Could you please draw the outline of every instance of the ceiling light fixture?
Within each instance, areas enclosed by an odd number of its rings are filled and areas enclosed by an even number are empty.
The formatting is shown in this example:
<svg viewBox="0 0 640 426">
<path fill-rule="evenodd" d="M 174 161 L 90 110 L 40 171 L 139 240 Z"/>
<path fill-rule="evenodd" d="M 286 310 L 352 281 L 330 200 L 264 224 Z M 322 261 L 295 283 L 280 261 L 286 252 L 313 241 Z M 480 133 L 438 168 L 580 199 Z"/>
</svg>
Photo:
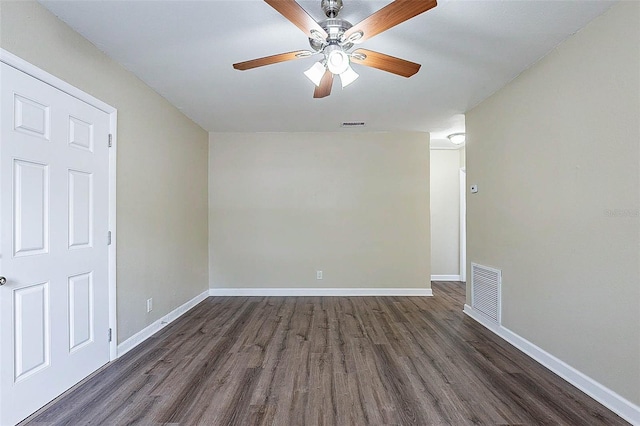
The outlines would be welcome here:
<svg viewBox="0 0 640 426">
<path fill-rule="evenodd" d="M 320 61 L 318 61 L 310 68 L 306 71 L 304 73 L 316 86 L 320 86 L 320 83 L 325 73 L 325 65 Z"/>
<path fill-rule="evenodd" d="M 327 19 L 317 20 L 300 5 L 301 1 L 291 0 L 264 0 L 285 18 L 304 32 L 307 37 L 312 50 L 282 53 L 233 64 L 233 68 L 241 71 L 306 57 L 316 53 L 324 56 L 325 71 L 323 77 L 319 77 L 320 65 L 315 65 L 305 73 L 316 85 L 313 98 L 322 98 L 330 96 L 335 75 L 340 75 L 343 88 L 352 83 L 359 76 L 351 68 L 351 58 L 355 64 L 374 68 L 407 78 L 417 73 L 420 68 L 419 64 L 377 52 L 364 49 L 351 50 L 355 45 L 429 10 L 438 5 L 435 0 L 412 1 L 406 0 L 393 1 L 355 25 L 339 16 L 344 0 L 321 0 L 320 5 Z"/>
<path fill-rule="evenodd" d="M 354 71 L 351 66 L 348 66 L 346 70 L 342 73 L 340 75 L 341 80 L 342 88 L 344 88 L 356 80 L 359 76 L 359 74 Z"/>
<path fill-rule="evenodd" d="M 455 133 L 450 135 L 449 134 L 448 138 L 453 144 L 458 145 L 465 143 L 466 138 L 466 134 L 464 133 Z"/>
<path fill-rule="evenodd" d="M 340 76 L 342 88 L 344 88 L 355 81 L 360 75 L 354 71 L 350 65 L 349 56 L 340 45 L 331 44 L 324 49 L 325 60 L 314 63 L 313 66 L 303 73 L 317 86 L 318 88 L 327 69 L 333 74 Z"/>
<path fill-rule="evenodd" d="M 350 63 L 348 55 L 343 51 L 342 47 L 335 44 L 331 44 L 326 47 L 324 52 L 327 62 L 327 67 L 330 72 L 334 74 L 341 74 L 346 71 L 349 67 Z"/>
</svg>

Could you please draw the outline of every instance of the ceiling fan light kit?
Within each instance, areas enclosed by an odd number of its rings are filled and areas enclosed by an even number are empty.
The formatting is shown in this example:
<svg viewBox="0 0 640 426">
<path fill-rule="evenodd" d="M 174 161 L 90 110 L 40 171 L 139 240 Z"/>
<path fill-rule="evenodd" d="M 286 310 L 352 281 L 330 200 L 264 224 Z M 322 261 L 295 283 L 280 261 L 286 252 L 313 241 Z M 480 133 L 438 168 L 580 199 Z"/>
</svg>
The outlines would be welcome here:
<svg viewBox="0 0 640 426">
<path fill-rule="evenodd" d="M 325 72 L 325 65 L 320 61 L 313 64 L 314 65 L 306 71 L 304 73 L 316 86 L 320 86 L 320 82 Z"/>
<path fill-rule="evenodd" d="M 340 74 L 342 88 L 344 88 L 356 80 L 359 76 L 359 74 L 354 71 L 352 67 L 349 66 L 344 72 Z"/>
<path fill-rule="evenodd" d="M 395 0 L 354 26 L 347 21 L 337 17 L 343 6 L 343 0 L 321 0 L 321 7 L 327 19 L 317 22 L 294 0 L 263 0 L 299 28 L 307 35 L 312 51 L 304 50 L 265 57 L 234 64 L 234 69 L 245 70 L 286 61 L 304 58 L 317 54 L 322 54 L 324 59 L 316 63 L 304 73 L 315 85 L 314 98 L 321 98 L 330 95 L 334 76 L 339 74 L 343 88 L 355 81 L 360 75 L 350 67 L 352 63 L 371 67 L 408 78 L 418 72 L 421 65 L 381 53 L 363 49 L 350 50 L 357 44 L 366 40 L 436 6 L 436 0 Z"/>
<path fill-rule="evenodd" d="M 326 59 L 327 65 L 327 69 L 335 75 L 337 74 L 341 74 L 346 71 L 349 66 L 349 58 L 347 54 L 343 51 L 341 47 L 335 44 L 331 44 L 324 49 L 324 54 Z"/>
</svg>

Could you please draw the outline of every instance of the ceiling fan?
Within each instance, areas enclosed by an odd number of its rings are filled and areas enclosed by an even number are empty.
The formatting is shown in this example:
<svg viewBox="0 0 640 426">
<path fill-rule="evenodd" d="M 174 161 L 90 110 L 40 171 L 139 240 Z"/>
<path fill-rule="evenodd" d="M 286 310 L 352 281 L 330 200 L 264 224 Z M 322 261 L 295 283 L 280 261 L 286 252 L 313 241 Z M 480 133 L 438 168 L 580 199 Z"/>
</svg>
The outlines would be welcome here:
<svg viewBox="0 0 640 426">
<path fill-rule="evenodd" d="M 419 64 L 374 51 L 359 48 L 351 51 L 354 46 L 379 34 L 436 6 L 436 0 L 396 0 L 371 15 L 356 25 L 337 17 L 343 6 L 343 0 L 321 0 L 321 6 L 327 19 L 317 22 L 294 0 L 263 0 L 299 28 L 308 36 L 310 45 L 313 50 L 302 50 L 279 54 L 233 64 L 236 70 L 246 70 L 276 63 L 309 57 L 320 53 L 324 57 L 304 73 L 316 86 L 313 98 L 322 98 L 330 95 L 334 77 L 339 74 L 343 88 L 357 79 L 358 75 L 351 67 L 352 63 L 368 66 L 405 77 L 409 77 L 417 73 L 420 68 Z"/>
</svg>

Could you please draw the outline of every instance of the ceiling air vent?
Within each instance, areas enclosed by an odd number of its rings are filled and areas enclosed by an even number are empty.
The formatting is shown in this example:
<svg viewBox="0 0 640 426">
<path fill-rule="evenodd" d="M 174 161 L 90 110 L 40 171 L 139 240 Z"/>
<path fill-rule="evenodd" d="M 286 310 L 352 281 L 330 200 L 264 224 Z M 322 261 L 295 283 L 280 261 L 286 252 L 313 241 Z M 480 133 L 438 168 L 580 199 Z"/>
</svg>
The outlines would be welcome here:
<svg viewBox="0 0 640 426">
<path fill-rule="evenodd" d="M 365 126 L 365 122 L 359 122 L 353 121 L 355 122 L 343 122 L 341 125 L 341 127 L 348 128 L 359 127 L 363 127 Z"/>
</svg>

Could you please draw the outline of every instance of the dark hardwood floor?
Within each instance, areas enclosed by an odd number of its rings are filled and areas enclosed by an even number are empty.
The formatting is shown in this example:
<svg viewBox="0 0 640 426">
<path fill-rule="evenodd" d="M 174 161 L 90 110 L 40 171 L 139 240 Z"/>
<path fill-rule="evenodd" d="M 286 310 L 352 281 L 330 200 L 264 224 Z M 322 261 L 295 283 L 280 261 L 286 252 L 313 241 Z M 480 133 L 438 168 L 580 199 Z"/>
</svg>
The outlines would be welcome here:
<svg viewBox="0 0 640 426">
<path fill-rule="evenodd" d="M 465 287 L 460 283 L 433 283 L 434 297 L 210 297 L 156 335 L 70 391 L 25 422 L 31 425 L 144 425 L 167 424 L 192 425 L 501 425 L 620 425 L 626 422 L 462 314 Z"/>
</svg>

